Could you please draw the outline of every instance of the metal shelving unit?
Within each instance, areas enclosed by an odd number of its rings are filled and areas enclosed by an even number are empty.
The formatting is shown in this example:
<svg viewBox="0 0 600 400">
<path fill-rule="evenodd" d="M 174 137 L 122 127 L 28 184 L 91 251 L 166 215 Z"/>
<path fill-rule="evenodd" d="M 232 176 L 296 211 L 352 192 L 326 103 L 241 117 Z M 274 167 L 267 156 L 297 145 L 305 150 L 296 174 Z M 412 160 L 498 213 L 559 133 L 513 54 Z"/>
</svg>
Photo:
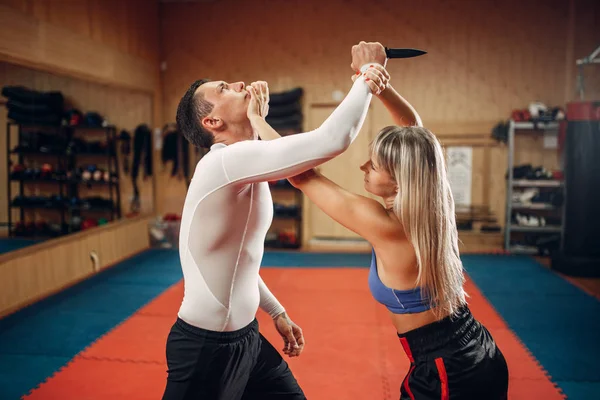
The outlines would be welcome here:
<svg viewBox="0 0 600 400">
<path fill-rule="evenodd" d="M 7 166 L 8 230 L 9 236 L 15 236 L 13 217 L 13 208 L 19 210 L 19 222 L 25 222 L 25 210 L 37 211 L 52 210 L 59 213 L 61 230 L 56 235 L 62 235 L 70 233 L 67 222 L 74 214 L 78 215 L 82 212 L 91 212 L 110 213 L 110 221 L 121 217 L 119 175 L 118 162 L 116 150 L 116 128 L 112 126 L 95 128 L 83 126 L 47 126 L 35 124 L 25 124 L 9 121 L 6 126 Z M 21 143 L 25 131 L 35 134 L 39 131 L 49 132 L 60 136 L 68 141 L 73 138 L 77 130 L 96 131 L 103 135 L 107 144 L 105 152 L 99 153 L 82 152 L 67 154 L 66 149 L 47 153 L 35 150 L 16 150 L 11 143 L 11 136 L 12 128 L 17 128 L 17 146 Z M 81 159 L 92 157 L 106 160 L 109 176 L 109 181 L 87 181 L 71 178 L 34 179 L 22 178 L 13 178 L 11 170 L 12 162 L 14 156 L 18 157 L 18 165 L 40 158 L 52 158 L 56 163 L 57 169 L 65 172 L 74 171 L 76 166 L 81 163 Z M 13 198 L 12 183 L 19 183 L 17 192 L 20 197 L 24 197 L 26 185 L 51 184 L 57 185 L 57 191 L 52 193 L 63 201 L 59 204 L 46 205 L 34 204 L 15 204 Z M 112 207 L 84 207 L 63 202 L 69 198 L 78 198 L 80 185 L 93 186 L 104 186 L 108 189 L 108 193 Z M 40 236 L 37 231 L 32 233 L 33 236 Z"/>
<path fill-rule="evenodd" d="M 297 249 L 301 247 L 302 239 L 302 207 L 303 201 L 302 192 L 294 187 L 285 180 L 280 180 L 276 185 L 270 185 L 271 193 L 288 191 L 293 193 L 294 203 L 298 208 L 296 213 L 292 215 L 282 215 L 275 212 L 273 216 L 273 220 L 290 220 L 294 221 L 296 241 L 293 243 L 282 243 L 278 240 L 274 241 L 268 240 L 265 241 L 265 247 L 272 249 Z"/>
<path fill-rule="evenodd" d="M 542 204 L 537 204 L 525 205 L 513 203 L 513 193 L 515 188 L 554 188 L 562 190 L 564 195 L 565 186 L 564 181 L 556 180 L 542 180 L 514 179 L 514 161 L 515 139 L 516 134 L 525 134 L 535 132 L 541 132 L 554 130 L 558 130 L 559 126 L 558 122 L 516 122 L 512 120 L 509 121 L 508 138 L 508 173 L 506 197 L 506 205 L 505 236 L 504 245 L 505 249 L 514 253 L 531 254 L 532 251 L 519 249 L 523 246 L 516 246 L 512 249 L 511 242 L 512 233 L 549 234 L 560 234 L 561 238 L 560 242 L 561 249 L 563 244 L 564 215 L 565 209 L 564 201 L 559 207 Z M 557 226 L 552 225 L 544 226 L 524 226 L 513 223 L 513 211 L 525 211 L 529 213 L 545 212 L 550 211 L 560 211 L 561 215 L 561 224 Z"/>
</svg>

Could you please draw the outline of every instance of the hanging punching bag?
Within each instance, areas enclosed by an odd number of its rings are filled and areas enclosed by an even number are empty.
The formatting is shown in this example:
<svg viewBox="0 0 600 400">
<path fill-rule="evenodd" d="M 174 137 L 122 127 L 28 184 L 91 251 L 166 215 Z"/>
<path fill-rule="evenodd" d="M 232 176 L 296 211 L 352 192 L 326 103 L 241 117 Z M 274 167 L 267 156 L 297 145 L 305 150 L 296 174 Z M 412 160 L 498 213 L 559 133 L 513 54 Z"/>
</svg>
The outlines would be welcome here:
<svg viewBox="0 0 600 400">
<path fill-rule="evenodd" d="M 565 171 L 565 193 L 566 197 L 564 218 L 563 243 L 562 249 L 552 258 L 552 268 L 572 276 L 600 276 L 600 102 L 577 102 L 567 104 L 567 128 L 564 151 Z"/>
</svg>

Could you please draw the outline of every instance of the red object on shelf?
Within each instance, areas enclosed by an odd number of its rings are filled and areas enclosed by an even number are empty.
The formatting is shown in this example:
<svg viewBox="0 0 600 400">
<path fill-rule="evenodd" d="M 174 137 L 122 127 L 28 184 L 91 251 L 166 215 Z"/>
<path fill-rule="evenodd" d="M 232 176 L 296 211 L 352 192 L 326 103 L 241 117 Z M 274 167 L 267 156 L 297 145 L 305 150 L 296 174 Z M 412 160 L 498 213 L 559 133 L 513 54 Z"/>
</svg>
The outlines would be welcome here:
<svg viewBox="0 0 600 400">
<path fill-rule="evenodd" d="M 178 215 L 173 213 L 168 213 L 164 215 L 163 220 L 166 221 L 177 221 L 181 220 L 181 216 Z"/>
</svg>

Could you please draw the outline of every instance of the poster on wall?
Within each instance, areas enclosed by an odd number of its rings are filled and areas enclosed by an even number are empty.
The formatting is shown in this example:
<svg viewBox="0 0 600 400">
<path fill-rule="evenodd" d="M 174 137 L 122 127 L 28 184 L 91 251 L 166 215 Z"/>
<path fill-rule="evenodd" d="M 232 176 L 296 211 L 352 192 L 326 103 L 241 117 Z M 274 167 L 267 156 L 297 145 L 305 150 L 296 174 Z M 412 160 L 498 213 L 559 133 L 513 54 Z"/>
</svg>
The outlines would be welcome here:
<svg viewBox="0 0 600 400">
<path fill-rule="evenodd" d="M 472 177 L 472 147 L 450 147 L 446 148 L 448 168 L 448 177 L 456 206 L 470 207 L 471 203 Z"/>
</svg>

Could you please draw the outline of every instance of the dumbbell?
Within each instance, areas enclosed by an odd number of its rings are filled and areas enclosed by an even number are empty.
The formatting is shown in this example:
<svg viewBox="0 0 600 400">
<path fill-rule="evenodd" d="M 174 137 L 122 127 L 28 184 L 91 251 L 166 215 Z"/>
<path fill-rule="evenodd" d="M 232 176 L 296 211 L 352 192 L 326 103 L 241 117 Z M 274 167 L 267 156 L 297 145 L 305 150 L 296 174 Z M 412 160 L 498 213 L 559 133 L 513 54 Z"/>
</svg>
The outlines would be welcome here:
<svg viewBox="0 0 600 400">
<path fill-rule="evenodd" d="M 83 168 L 79 167 L 67 172 L 67 178 L 73 180 L 80 181 L 78 180 L 83 180 Z"/>
<path fill-rule="evenodd" d="M 13 166 L 11 174 L 11 179 L 19 180 L 24 178 L 25 166 L 21 164 L 18 164 Z"/>
<path fill-rule="evenodd" d="M 296 244 L 297 239 L 296 238 L 296 233 L 292 231 L 283 231 L 279 233 L 279 239 L 280 243 L 285 244 L 291 245 Z"/>
<path fill-rule="evenodd" d="M 163 218 L 164 221 L 176 221 L 180 220 L 180 218 L 177 214 L 171 213 L 167 213 L 169 214 L 165 214 L 165 215 Z"/>
<path fill-rule="evenodd" d="M 70 225 L 73 230 L 77 231 L 81 229 L 82 218 L 79 216 L 73 216 L 70 221 Z"/>
<path fill-rule="evenodd" d="M 15 172 L 23 172 L 25 170 L 25 166 L 23 164 L 17 163 L 12 166 L 12 171 Z"/>
<path fill-rule="evenodd" d="M 55 171 L 52 175 L 52 179 L 59 180 L 65 180 L 67 176 L 66 172 L 64 171 Z"/>
<path fill-rule="evenodd" d="M 49 232 L 53 235 L 57 235 L 61 233 L 62 229 L 60 224 L 56 223 L 51 223 L 49 226 Z"/>
<path fill-rule="evenodd" d="M 36 174 L 35 170 L 31 168 L 26 168 L 23 172 L 23 178 L 26 179 L 31 179 L 35 178 L 35 174 Z"/>
<path fill-rule="evenodd" d="M 18 222 L 15 224 L 14 233 L 17 235 L 23 236 L 25 233 L 25 224 L 22 222 Z"/>
<path fill-rule="evenodd" d="M 25 224 L 25 234 L 30 235 L 34 235 L 35 233 L 35 223 L 30 221 Z"/>
<path fill-rule="evenodd" d="M 84 170 L 81 175 L 81 179 L 84 181 L 90 181 L 92 178 L 92 173 L 88 170 Z"/>
<path fill-rule="evenodd" d="M 35 229 L 36 229 L 38 233 L 46 233 L 48 225 L 47 224 L 45 221 L 38 221 L 35 225 Z"/>
<path fill-rule="evenodd" d="M 91 218 L 87 218 L 89 219 L 85 219 L 81 224 L 81 229 L 84 230 L 92 228 L 98 225 L 97 221 Z"/>
<path fill-rule="evenodd" d="M 41 168 L 40 178 L 44 179 L 48 179 L 51 177 L 53 169 L 52 165 L 48 164 L 49 163 L 44 163 Z"/>
</svg>

